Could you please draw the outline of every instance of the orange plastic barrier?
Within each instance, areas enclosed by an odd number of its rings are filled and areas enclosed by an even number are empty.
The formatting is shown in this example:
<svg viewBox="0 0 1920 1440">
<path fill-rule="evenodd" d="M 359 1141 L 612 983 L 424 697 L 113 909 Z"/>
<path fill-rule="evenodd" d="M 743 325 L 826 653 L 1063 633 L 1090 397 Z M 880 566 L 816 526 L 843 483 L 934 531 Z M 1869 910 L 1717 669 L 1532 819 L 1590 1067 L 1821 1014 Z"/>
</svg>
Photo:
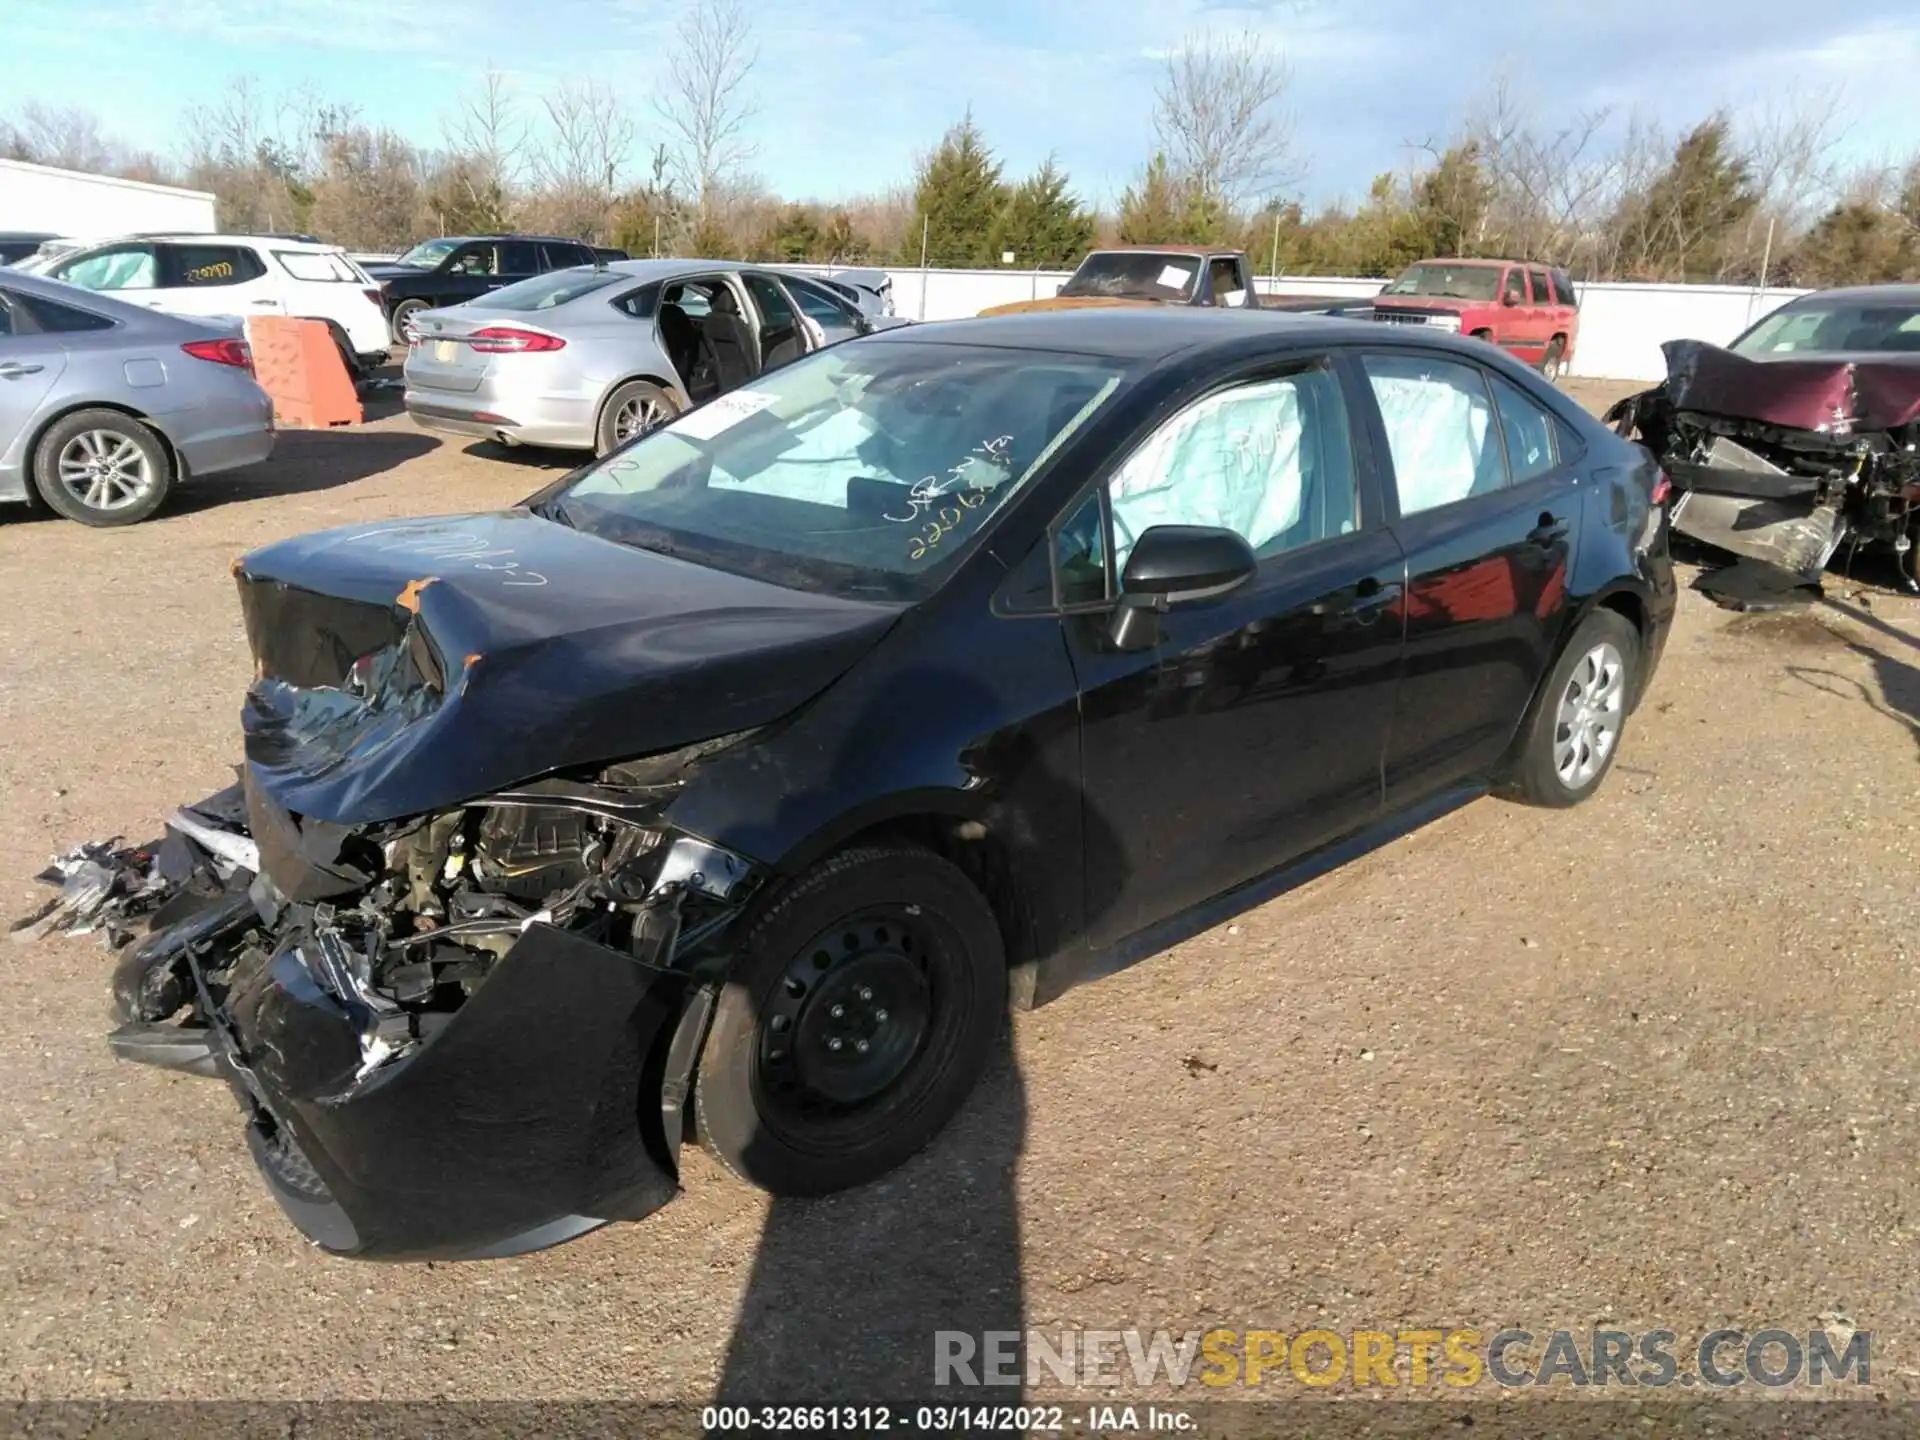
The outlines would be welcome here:
<svg viewBox="0 0 1920 1440">
<path fill-rule="evenodd" d="M 322 321 L 273 316 L 255 316 L 246 321 L 256 378 L 273 400 L 276 429 L 319 429 L 360 423 L 364 415 L 352 381 L 326 324 Z"/>
</svg>

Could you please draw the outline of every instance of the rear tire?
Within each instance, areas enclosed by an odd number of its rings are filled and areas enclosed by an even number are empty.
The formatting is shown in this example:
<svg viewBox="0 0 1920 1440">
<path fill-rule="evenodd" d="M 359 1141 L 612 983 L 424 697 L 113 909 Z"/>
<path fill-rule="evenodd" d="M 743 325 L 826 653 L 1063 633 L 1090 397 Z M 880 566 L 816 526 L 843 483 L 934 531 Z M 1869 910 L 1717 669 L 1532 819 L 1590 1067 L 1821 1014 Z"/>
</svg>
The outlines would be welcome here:
<svg viewBox="0 0 1920 1440">
<path fill-rule="evenodd" d="M 98 529 L 136 524 L 152 516 L 167 499 L 176 478 L 168 445 L 148 426 L 121 411 L 98 408 L 73 412 L 50 427 L 35 446 L 32 462 L 33 487 L 46 504 L 63 517 Z"/>
<path fill-rule="evenodd" d="M 879 1178 L 922 1149 L 959 1109 L 986 1067 L 1006 1016 L 1007 982 L 1003 942 L 992 908 L 959 868 L 933 853 L 901 845 L 848 850 L 818 865 L 776 895 L 747 931 L 703 1049 L 695 1089 L 696 1134 L 734 1174 L 778 1196 L 814 1196 L 851 1188 Z"/>
<path fill-rule="evenodd" d="M 1579 625 L 1557 661 L 1527 721 L 1501 793 L 1521 803 L 1562 809 L 1580 803 L 1596 792 L 1615 760 L 1640 679 L 1641 640 L 1635 627 L 1614 610 L 1596 609 Z"/>
<path fill-rule="evenodd" d="M 603 457 L 635 438 L 668 423 L 681 413 L 681 408 L 672 395 L 660 386 L 646 381 L 630 381 L 616 388 L 602 407 L 595 435 L 595 457 Z"/>
<path fill-rule="evenodd" d="M 1549 343 L 1540 366 L 1540 373 L 1549 382 L 1557 385 L 1565 373 L 1566 365 L 1564 357 L 1566 345 L 1564 337 L 1554 336 Z"/>
</svg>

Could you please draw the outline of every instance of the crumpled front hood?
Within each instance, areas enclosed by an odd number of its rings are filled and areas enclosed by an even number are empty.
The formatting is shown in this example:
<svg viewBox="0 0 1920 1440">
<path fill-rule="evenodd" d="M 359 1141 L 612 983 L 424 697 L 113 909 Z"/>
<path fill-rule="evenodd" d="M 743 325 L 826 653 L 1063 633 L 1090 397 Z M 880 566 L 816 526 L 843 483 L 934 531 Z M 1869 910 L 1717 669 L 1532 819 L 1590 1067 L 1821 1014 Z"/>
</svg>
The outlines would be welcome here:
<svg viewBox="0 0 1920 1440">
<path fill-rule="evenodd" d="M 290 812 L 345 824 L 369 824 L 456 805 L 554 770 L 631 758 L 770 723 L 824 689 L 880 640 L 899 608 L 803 593 L 602 540 L 520 510 L 339 528 L 290 539 L 249 554 L 234 566 L 257 673 L 243 715 L 248 760 L 258 783 Z"/>
<path fill-rule="evenodd" d="M 1698 340 L 1676 340 L 1661 346 L 1669 371 L 1664 389 L 1673 408 L 1795 429 L 1839 434 L 1896 429 L 1920 420 L 1920 356 L 1892 355 L 1788 354 L 1750 357 Z"/>
</svg>

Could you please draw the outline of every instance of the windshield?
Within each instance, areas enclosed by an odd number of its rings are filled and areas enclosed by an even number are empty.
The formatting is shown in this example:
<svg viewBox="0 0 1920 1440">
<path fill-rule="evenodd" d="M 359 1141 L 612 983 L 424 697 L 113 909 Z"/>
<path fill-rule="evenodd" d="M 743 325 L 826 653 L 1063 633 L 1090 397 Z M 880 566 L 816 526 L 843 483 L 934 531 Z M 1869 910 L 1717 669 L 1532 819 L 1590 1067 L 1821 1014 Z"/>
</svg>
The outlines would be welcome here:
<svg viewBox="0 0 1920 1440">
<path fill-rule="evenodd" d="M 788 366 L 704 405 L 585 471 L 540 512 L 583 531 L 795 588 L 852 597 L 909 600 L 928 596 L 989 522 L 1123 381 L 1119 366 L 1080 356 L 922 343 L 839 346 Z"/>
<path fill-rule="evenodd" d="M 1057 294 L 1068 297 L 1084 296 L 1179 301 L 1190 299 L 1201 267 L 1199 258 L 1185 255 L 1131 252 L 1097 252 L 1088 256 Z"/>
<path fill-rule="evenodd" d="M 423 268 L 434 268 L 461 243 L 458 239 L 440 238 L 420 243 L 401 255 L 396 263 Z"/>
<path fill-rule="evenodd" d="M 1497 266 L 1475 266 L 1422 263 L 1409 267 L 1384 293 L 1390 296 L 1414 296 L 1489 301 L 1495 299 L 1502 270 Z"/>
<path fill-rule="evenodd" d="M 1793 353 L 1920 353 L 1920 302 L 1893 303 L 1863 299 L 1843 302 L 1814 300 L 1789 305 L 1765 318 L 1731 345 L 1732 351 L 1749 357 Z"/>
</svg>

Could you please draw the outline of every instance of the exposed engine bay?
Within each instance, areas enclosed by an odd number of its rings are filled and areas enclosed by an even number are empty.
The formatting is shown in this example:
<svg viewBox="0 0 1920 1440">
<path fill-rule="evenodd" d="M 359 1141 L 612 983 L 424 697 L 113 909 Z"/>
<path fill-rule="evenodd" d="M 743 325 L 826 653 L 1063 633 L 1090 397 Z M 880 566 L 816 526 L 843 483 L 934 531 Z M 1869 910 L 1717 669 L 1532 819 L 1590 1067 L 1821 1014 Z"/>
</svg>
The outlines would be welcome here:
<svg viewBox="0 0 1920 1440">
<path fill-rule="evenodd" d="M 1903 583 L 1917 591 L 1910 554 L 1920 513 L 1920 365 L 1899 356 L 1879 361 L 1818 357 L 1751 359 L 1698 341 L 1676 341 L 1663 347 L 1670 373 L 1664 385 L 1620 401 L 1604 418 L 1619 434 L 1642 442 L 1659 458 L 1680 494 L 1672 514 L 1675 530 L 1768 568 L 1801 585 L 1813 585 L 1843 542 L 1886 542 L 1901 556 Z"/>
</svg>

